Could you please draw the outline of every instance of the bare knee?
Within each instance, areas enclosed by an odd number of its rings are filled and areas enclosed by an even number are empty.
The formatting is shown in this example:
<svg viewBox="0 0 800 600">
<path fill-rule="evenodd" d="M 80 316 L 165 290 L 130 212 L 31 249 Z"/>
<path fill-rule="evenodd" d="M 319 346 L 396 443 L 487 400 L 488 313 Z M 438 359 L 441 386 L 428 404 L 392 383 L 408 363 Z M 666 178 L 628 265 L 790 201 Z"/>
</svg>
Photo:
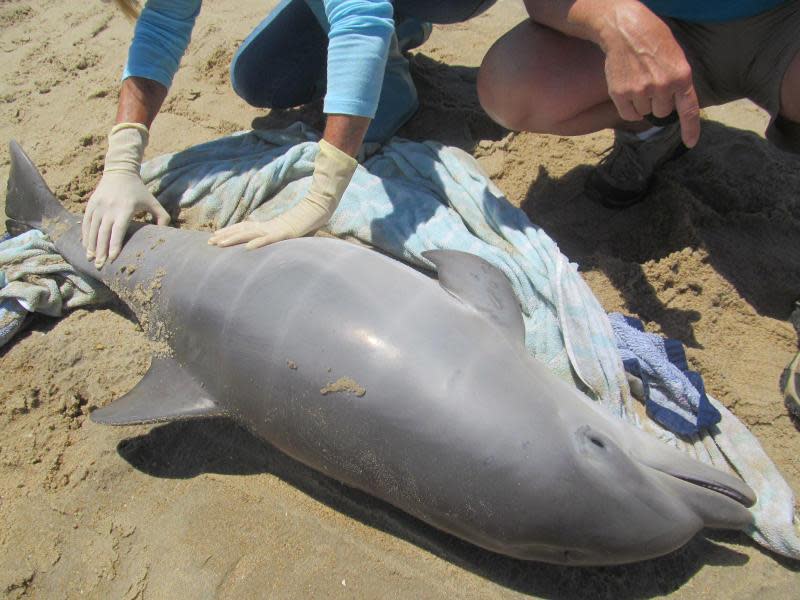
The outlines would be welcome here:
<svg viewBox="0 0 800 600">
<path fill-rule="evenodd" d="M 506 52 L 503 46 L 505 38 L 501 38 L 489 50 L 483 60 L 478 73 L 477 84 L 478 97 L 482 107 L 493 120 L 508 129 L 515 130 L 523 129 L 525 107 L 521 105 L 515 93 L 515 79 L 512 65 L 507 64 L 504 59 Z"/>
<path fill-rule="evenodd" d="M 546 72 L 540 67 L 536 52 L 531 50 L 531 39 L 523 39 L 532 27 L 539 27 L 527 22 L 509 31 L 493 45 L 484 58 L 478 74 L 478 94 L 482 107 L 492 119 L 508 129 L 530 131 L 541 133 L 555 133 L 559 122 L 566 117 L 554 95 L 547 92 L 553 87 L 548 84 Z"/>
</svg>

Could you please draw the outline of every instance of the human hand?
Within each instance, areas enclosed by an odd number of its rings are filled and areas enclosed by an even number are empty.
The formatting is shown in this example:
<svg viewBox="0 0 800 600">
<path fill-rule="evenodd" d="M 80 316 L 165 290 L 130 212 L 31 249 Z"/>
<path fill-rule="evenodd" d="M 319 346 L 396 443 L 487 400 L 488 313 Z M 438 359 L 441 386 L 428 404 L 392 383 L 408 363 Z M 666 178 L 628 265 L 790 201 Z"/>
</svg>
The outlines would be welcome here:
<svg viewBox="0 0 800 600">
<path fill-rule="evenodd" d="M 640 3 L 621 2 L 614 7 L 603 21 L 600 43 L 606 55 L 605 71 L 609 94 L 616 107 L 621 118 L 628 121 L 638 121 L 650 114 L 659 117 L 666 117 L 675 110 L 680 120 L 682 140 L 687 147 L 695 146 L 700 136 L 700 112 L 699 103 L 693 83 L 691 68 L 682 49 L 665 23 Z"/>
<path fill-rule="evenodd" d="M 141 161 L 148 138 L 148 130 L 143 124 L 123 123 L 114 127 L 109 136 L 109 148 L 106 156 L 104 172 L 100 182 L 88 202 L 82 223 L 82 242 L 87 251 L 87 260 L 94 260 L 96 268 L 101 269 L 107 260 L 112 261 L 119 255 L 129 223 L 135 213 L 146 210 L 159 225 L 167 225 L 170 220 L 168 213 L 149 192 L 142 181 L 139 172 Z"/>
<path fill-rule="evenodd" d="M 350 156 L 324 140 L 319 141 L 320 148 L 316 159 L 312 183 L 308 193 L 302 201 L 282 214 L 266 222 L 242 222 L 218 230 L 208 240 L 209 244 L 224 247 L 246 243 L 246 248 L 255 249 L 272 243 L 305 235 L 318 229 L 326 224 L 336 209 L 357 167 L 357 161 Z"/>
</svg>

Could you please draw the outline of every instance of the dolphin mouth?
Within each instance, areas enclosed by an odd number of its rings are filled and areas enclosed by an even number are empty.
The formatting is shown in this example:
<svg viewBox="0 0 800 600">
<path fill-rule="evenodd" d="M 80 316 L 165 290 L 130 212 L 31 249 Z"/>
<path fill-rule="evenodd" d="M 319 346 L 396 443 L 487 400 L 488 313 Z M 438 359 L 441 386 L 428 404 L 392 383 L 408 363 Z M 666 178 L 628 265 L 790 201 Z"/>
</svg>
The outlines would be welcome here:
<svg viewBox="0 0 800 600">
<path fill-rule="evenodd" d="M 753 490 L 742 480 L 738 477 L 685 455 L 676 450 L 665 448 L 656 453 L 652 452 L 653 448 L 649 447 L 645 451 L 638 454 L 635 459 L 642 465 L 665 476 L 673 481 L 679 480 L 688 484 L 699 493 L 707 496 L 709 501 L 714 496 L 727 498 L 746 508 L 752 507 L 757 499 Z"/>
<path fill-rule="evenodd" d="M 756 498 L 752 493 L 746 493 L 746 490 L 736 489 L 740 486 L 735 487 L 716 481 L 710 481 L 708 479 L 679 472 L 673 472 L 663 469 L 655 469 L 661 472 L 686 482 L 705 489 L 725 496 L 737 502 L 746 508 L 750 508 L 755 504 Z"/>
<path fill-rule="evenodd" d="M 737 477 L 690 458 L 681 456 L 673 462 L 644 460 L 639 462 L 654 475 L 701 520 L 704 527 L 720 529 L 738 529 L 743 530 L 752 525 L 754 516 L 749 509 L 756 503 L 756 495 L 750 487 Z"/>
<path fill-rule="evenodd" d="M 699 461 L 651 437 L 643 431 L 630 429 L 627 434 L 632 438 L 626 453 L 630 459 L 641 466 L 659 473 L 664 483 L 681 481 L 685 492 L 694 495 L 701 493 L 707 496 L 708 501 L 713 502 L 714 497 L 724 497 L 748 509 L 755 504 L 757 499 L 753 490 L 739 477 Z M 614 452 L 617 448 L 616 444 L 606 435 L 588 426 L 579 427 L 576 433 L 580 443 L 581 452 L 602 453 Z"/>
<path fill-rule="evenodd" d="M 643 431 L 635 430 L 631 433 L 633 440 L 631 456 L 635 461 L 670 478 L 679 480 L 690 485 L 698 492 L 712 496 L 707 499 L 711 502 L 713 495 L 723 496 L 746 508 L 752 507 L 758 501 L 755 492 L 740 477 L 702 462 L 651 437 Z M 691 493 L 690 488 L 686 488 L 687 493 Z"/>
</svg>

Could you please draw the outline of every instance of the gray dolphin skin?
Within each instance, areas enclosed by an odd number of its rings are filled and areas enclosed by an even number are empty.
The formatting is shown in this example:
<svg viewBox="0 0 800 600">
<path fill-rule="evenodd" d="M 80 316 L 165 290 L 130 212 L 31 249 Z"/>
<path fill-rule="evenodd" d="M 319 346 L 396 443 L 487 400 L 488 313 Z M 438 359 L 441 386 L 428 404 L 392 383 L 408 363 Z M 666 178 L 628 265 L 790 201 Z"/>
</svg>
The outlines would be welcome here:
<svg viewBox="0 0 800 600">
<path fill-rule="evenodd" d="M 132 228 L 120 257 L 97 271 L 81 247 L 79 219 L 62 208 L 21 148 L 12 142 L 7 204 L 10 231 L 33 226 L 48 233 L 64 256 L 80 273 L 103 281 L 135 311 L 144 329 L 164 348 L 137 388 L 91 415 L 93 422 L 121 426 L 211 416 L 229 417 L 293 458 L 337 480 L 382 499 L 433 526 L 489 550 L 517 558 L 569 565 L 606 565 L 633 562 L 662 555 L 679 548 L 703 528 L 745 529 L 752 523 L 753 491 L 737 478 L 700 463 L 603 412 L 525 352 L 520 309 L 505 275 L 474 255 L 438 250 L 426 255 L 438 267 L 439 281 L 374 251 L 332 238 L 300 238 L 249 251 L 241 247 L 223 249 L 208 245 L 208 233 L 148 225 Z"/>
</svg>

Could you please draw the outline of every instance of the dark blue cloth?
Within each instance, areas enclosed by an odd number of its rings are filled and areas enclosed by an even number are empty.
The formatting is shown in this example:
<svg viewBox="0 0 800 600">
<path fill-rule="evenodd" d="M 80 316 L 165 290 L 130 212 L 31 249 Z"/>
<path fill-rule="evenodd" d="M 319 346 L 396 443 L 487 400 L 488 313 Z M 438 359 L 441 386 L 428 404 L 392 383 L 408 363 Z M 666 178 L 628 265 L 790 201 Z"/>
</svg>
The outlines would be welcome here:
<svg viewBox="0 0 800 600">
<path fill-rule="evenodd" d="M 684 436 L 695 434 L 719 422 L 722 416 L 708 399 L 701 374 L 689 369 L 683 344 L 677 340 L 664 338 L 645 332 L 642 322 L 634 318 L 613 313 L 609 315 L 625 370 L 642 381 L 644 400 L 648 415 L 668 430 Z"/>
</svg>

